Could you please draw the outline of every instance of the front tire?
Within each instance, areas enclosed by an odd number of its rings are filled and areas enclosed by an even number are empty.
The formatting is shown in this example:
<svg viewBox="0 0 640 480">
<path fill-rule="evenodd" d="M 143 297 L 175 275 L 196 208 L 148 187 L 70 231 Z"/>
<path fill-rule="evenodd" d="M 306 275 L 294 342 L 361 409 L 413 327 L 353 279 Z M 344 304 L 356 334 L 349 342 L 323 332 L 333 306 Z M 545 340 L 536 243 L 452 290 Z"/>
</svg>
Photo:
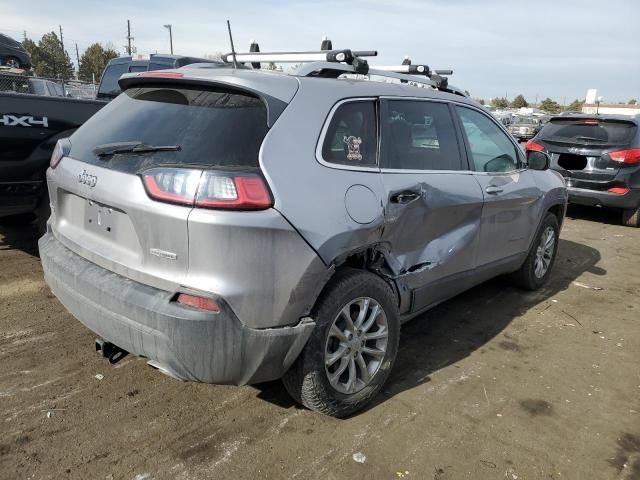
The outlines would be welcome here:
<svg viewBox="0 0 640 480">
<path fill-rule="evenodd" d="M 545 284 L 549 276 L 556 258 L 557 250 L 559 242 L 559 225 L 556 216 L 550 213 L 547 213 L 538 231 L 529 253 L 521 268 L 512 274 L 512 279 L 515 284 L 523 289 L 532 290 L 537 290 Z"/>
<path fill-rule="evenodd" d="M 636 228 L 640 227 L 640 205 L 634 209 L 624 209 L 622 213 L 622 221 L 623 225 Z"/>
<path fill-rule="evenodd" d="M 338 273 L 321 296 L 314 311 L 316 326 L 307 344 L 298 358 L 283 378 L 284 387 L 294 399 L 309 409 L 340 418 L 348 416 L 360 410 L 370 403 L 384 385 L 393 366 L 397 354 L 400 328 L 395 296 L 389 285 L 383 279 L 370 272 L 350 269 Z"/>
</svg>

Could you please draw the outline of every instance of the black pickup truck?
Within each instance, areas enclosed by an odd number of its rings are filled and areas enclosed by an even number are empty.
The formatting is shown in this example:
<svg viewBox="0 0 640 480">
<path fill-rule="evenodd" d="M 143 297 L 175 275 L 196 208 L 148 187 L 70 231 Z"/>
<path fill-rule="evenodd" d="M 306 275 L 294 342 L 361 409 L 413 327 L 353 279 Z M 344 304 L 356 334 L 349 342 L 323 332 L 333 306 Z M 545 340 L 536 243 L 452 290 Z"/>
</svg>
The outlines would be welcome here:
<svg viewBox="0 0 640 480">
<path fill-rule="evenodd" d="M 120 92 L 117 82 L 122 73 L 175 68 L 194 63 L 212 62 L 208 60 L 176 55 L 152 55 L 145 60 L 122 57 L 111 60 L 103 73 L 98 92 L 98 99 L 77 99 L 66 96 L 45 95 L 35 90 L 32 77 L 22 77 L 0 73 L 0 218 L 11 216 L 18 220 L 31 221 L 37 208 L 43 206 L 42 216 L 48 216 L 48 196 L 46 192 L 45 174 L 54 147 L 58 139 L 70 136 L 74 131 Z"/>
</svg>

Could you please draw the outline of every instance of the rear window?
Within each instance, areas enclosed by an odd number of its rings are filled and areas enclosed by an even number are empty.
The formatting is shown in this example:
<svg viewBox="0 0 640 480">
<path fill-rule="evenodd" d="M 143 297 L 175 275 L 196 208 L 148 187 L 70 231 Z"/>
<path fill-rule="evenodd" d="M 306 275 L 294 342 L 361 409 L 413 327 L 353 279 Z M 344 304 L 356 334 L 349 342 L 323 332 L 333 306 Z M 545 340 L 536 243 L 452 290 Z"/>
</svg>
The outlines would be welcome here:
<svg viewBox="0 0 640 480">
<path fill-rule="evenodd" d="M 158 165 L 177 165 L 259 167 L 258 155 L 261 144 L 268 130 L 266 108 L 260 99 L 236 91 L 180 87 L 140 87 L 129 89 L 92 117 L 71 137 L 72 148 L 70 154 L 73 158 L 97 165 L 122 171 L 135 172 L 143 168 Z M 137 142 L 154 146 L 179 146 L 181 150 L 140 154 L 121 154 L 99 157 L 93 152 L 96 146 L 122 142 Z"/>
<path fill-rule="evenodd" d="M 121 90 L 118 84 L 118 81 L 121 76 L 128 71 L 128 64 L 114 64 L 107 67 L 104 72 L 100 83 L 97 98 L 113 98 L 120 94 Z"/>
<path fill-rule="evenodd" d="M 542 130 L 539 135 L 540 139 L 569 143 L 602 144 L 618 144 L 622 145 L 630 143 L 636 131 L 636 127 L 633 123 L 621 120 L 585 119 L 568 119 L 560 118 L 551 120 Z"/>
</svg>

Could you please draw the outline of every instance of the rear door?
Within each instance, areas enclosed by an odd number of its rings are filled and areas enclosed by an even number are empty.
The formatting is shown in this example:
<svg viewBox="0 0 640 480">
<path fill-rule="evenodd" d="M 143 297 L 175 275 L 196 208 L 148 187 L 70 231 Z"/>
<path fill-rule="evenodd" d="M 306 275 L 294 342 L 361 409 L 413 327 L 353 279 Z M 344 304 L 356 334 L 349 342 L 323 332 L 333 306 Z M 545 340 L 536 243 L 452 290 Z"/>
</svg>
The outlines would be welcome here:
<svg viewBox="0 0 640 480">
<path fill-rule="evenodd" d="M 451 296 L 467 287 L 463 273 L 474 268 L 483 201 L 482 191 L 470 172 L 462 149 L 458 142 L 451 111 L 447 103 L 433 101 L 387 98 L 382 101 L 381 116 L 381 155 L 382 175 L 385 192 L 385 227 L 383 239 L 390 243 L 390 254 L 402 282 L 412 293 L 411 311 L 418 311 L 440 300 Z"/>
<path fill-rule="evenodd" d="M 54 212 L 52 219 L 55 236 L 70 249 L 105 268 L 132 279 L 162 288 L 170 288 L 183 279 L 187 272 L 189 263 L 188 240 L 188 218 L 202 171 L 211 168 L 258 168 L 258 152 L 268 128 L 266 107 L 260 99 L 237 92 L 233 93 L 223 89 L 169 85 L 130 88 L 94 116 L 70 138 L 71 148 L 69 155 L 54 169 L 49 171 L 49 182 Z M 176 147 L 167 151 L 128 152 L 108 154 L 110 146 L 127 144 L 153 146 Z M 242 141 L 236 141 L 238 132 L 242 132 Z"/>
<path fill-rule="evenodd" d="M 455 109 L 464 134 L 470 162 L 474 171 L 473 176 L 482 189 L 484 196 L 484 203 L 478 253 L 478 267 L 506 260 L 527 250 L 539 220 L 539 201 L 542 197 L 543 193 L 536 184 L 533 174 L 525 168 L 523 152 L 507 133 L 488 115 L 476 109 L 456 105 Z"/>
</svg>

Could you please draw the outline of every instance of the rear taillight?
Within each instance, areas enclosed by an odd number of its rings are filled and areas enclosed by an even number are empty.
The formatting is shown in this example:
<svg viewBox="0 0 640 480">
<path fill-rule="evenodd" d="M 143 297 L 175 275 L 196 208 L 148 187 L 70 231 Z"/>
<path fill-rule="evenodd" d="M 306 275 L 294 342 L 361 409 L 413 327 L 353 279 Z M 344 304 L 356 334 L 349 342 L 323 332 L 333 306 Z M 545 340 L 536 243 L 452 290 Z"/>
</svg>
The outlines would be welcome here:
<svg viewBox="0 0 640 480">
<path fill-rule="evenodd" d="M 242 210 L 260 210 L 269 208 L 274 204 L 271 195 L 264 179 L 257 174 L 213 171 L 205 171 L 193 169 L 171 168 L 153 168 L 142 173 L 143 183 L 148 194 L 152 199 L 169 203 L 194 206 L 204 208 Z"/>
<path fill-rule="evenodd" d="M 529 140 L 525 145 L 525 151 L 544 151 L 544 146 L 538 143 L 533 140 Z"/>
<path fill-rule="evenodd" d="M 629 188 L 623 187 L 614 187 L 608 189 L 608 192 L 614 194 L 623 195 L 629 192 L 630 190 Z"/>
<path fill-rule="evenodd" d="M 202 174 L 201 170 L 175 168 L 154 168 L 143 172 L 142 176 L 143 182 L 147 193 L 152 199 L 170 203 L 193 206 Z"/>
<path fill-rule="evenodd" d="M 201 310 L 217 313 L 221 310 L 218 304 L 214 299 L 182 293 L 179 293 L 176 299 L 177 303 Z"/>
<path fill-rule="evenodd" d="M 55 169 L 62 159 L 63 157 L 68 155 L 70 151 L 71 147 L 71 143 L 68 138 L 64 138 L 58 140 L 55 146 L 50 159 L 50 168 Z"/>
<path fill-rule="evenodd" d="M 613 160 L 619 162 L 627 164 L 635 164 L 640 163 L 640 149 L 636 148 L 637 149 L 629 149 L 613 151 L 608 153 L 609 157 Z"/>
<path fill-rule="evenodd" d="M 205 172 L 203 176 L 195 203 L 197 207 L 212 208 L 255 210 L 265 209 L 272 206 L 272 199 L 265 182 L 260 176 L 243 174 L 233 175 L 222 174 L 215 172 Z"/>
</svg>

